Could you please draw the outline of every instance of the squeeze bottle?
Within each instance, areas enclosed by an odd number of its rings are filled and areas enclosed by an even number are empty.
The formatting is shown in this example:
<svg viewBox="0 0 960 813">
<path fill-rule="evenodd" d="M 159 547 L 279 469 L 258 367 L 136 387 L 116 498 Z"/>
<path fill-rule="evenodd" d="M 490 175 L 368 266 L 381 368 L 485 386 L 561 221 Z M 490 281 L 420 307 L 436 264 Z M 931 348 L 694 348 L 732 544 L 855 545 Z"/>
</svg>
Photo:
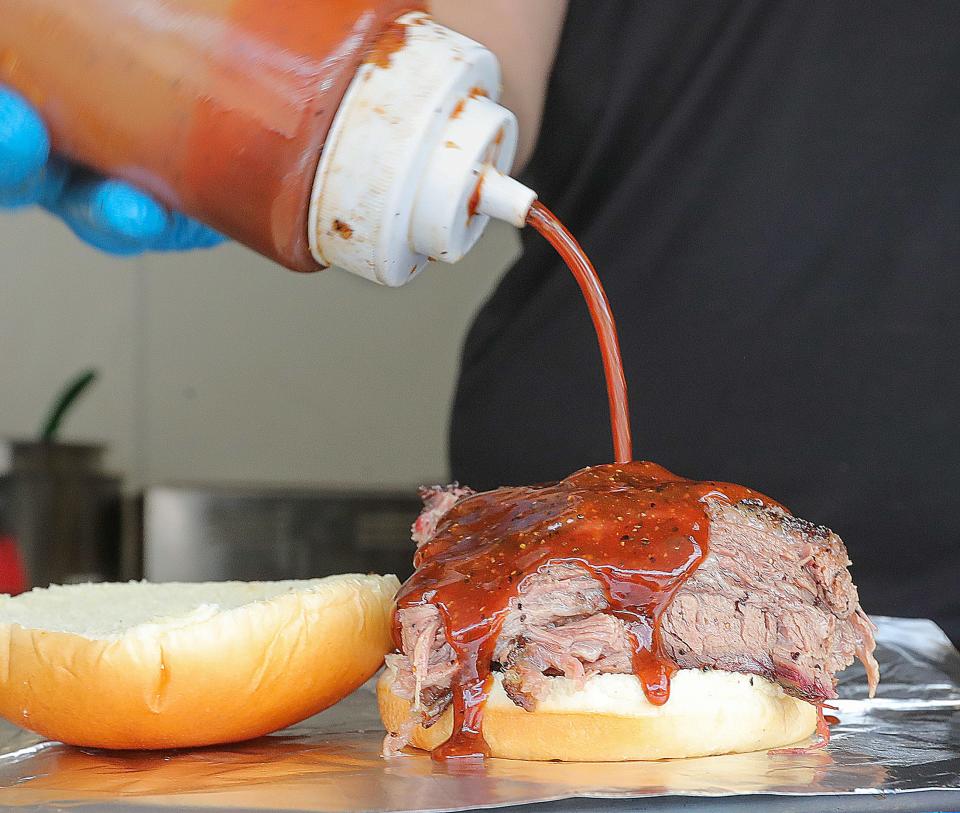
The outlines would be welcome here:
<svg viewBox="0 0 960 813">
<path fill-rule="evenodd" d="M 0 0 L 0 81 L 18 90 L 39 110 L 50 130 L 53 150 L 109 176 L 120 177 L 292 270 L 309 272 L 334 265 L 391 287 L 405 284 L 431 260 L 455 263 L 470 249 L 492 216 L 522 226 L 536 194 L 508 176 L 516 148 L 518 123 L 511 112 L 499 105 L 500 75 L 496 58 L 485 47 L 436 23 L 409 0 Z"/>
</svg>

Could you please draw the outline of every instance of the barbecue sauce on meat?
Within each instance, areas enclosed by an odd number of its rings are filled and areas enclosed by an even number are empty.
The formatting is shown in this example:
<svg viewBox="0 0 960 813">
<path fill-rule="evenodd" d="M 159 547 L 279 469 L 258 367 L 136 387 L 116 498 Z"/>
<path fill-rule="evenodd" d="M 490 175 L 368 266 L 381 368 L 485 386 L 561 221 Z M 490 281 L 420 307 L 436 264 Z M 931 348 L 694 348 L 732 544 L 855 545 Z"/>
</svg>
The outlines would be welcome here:
<svg viewBox="0 0 960 813">
<path fill-rule="evenodd" d="M 481 731 L 484 703 L 492 686 L 492 655 L 510 599 L 516 596 L 523 578 L 549 563 L 572 563 L 589 571 L 603 587 L 612 613 L 625 622 L 634 641 L 633 667 L 650 702 L 659 705 L 668 700 L 671 676 L 678 667 L 662 654 L 658 620 L 676 592 L 707 555 L 709 524 L 704 498 L 733 502 L 762 496 L 740 485 L 686 480 L 651 462 L 629 462 L 601 465 L 580 470 L 558 483 L 531 487 L 507 487 L 463 498 L 442 518 L 433 537 L 418 550 L 415 558 L 416 572 L 401 589 L 397 599 L 398 609 L 428 603 L 438 607 L 449 644 L 456 653 L 461 668 L 453 683 L 453 736 L 433 753 L 436 759 L 487 754 Z M 399 625 L 394 626 L 395 643 L 400 646 Z"/>
<path fill-rule="evenodd" d="M 604 290 L 591 263 L 573 237 L 544 205 L 534 202 L 526 221 L 547 239 L 566 262 L 584 294 L 597 334 L 605 371 L 616 463 L 582 469 L 556 484 L 530 487 L 508 487 L 463 498 L 441 519 L 432 538 L 420 547 L 415 557 L 416 571 L 397 595 L 397 609 L 430 603 L 438 607 L 447 641 L 456 654 L 459 668 L 452 687 L 453 736 L 433 753 L 434 758 L 485 756 L 488 752 L 481 731 L 484 705 L 492 684 L 492 657 L 510 599 L 518 595 L 522 580 L 550 563 L 574 563 L 591 573 L 604 589 L 610 612 L 624 622 L 634 642 L 633 668 L 651 704 L 664 704 L 669 696 L 671 676 L 679 667 L 663 655 L 658 621 L 678 589 L 706 557 L 709 529 L 705 498 L 733 502 L 761 496 L 739 485 L 686 480 L 651 462 L 633 462 L 626 386 L 615 325 Z M 400 647 L 400 626 L 394 618 L 394 641 Z"/>
</svg>

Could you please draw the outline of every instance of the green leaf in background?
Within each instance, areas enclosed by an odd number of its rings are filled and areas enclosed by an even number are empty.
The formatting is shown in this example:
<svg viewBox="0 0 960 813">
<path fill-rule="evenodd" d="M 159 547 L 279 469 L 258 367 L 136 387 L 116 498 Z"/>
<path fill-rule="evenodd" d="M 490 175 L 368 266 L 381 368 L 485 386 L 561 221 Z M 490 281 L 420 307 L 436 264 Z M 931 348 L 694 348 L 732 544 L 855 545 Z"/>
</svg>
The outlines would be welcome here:
<svg viewBox="0 0 960 813">
<path fill-rule="evenodd" d="M 92 384 L 97 377 L 97 371 L 92 368 L 81 373 L 69 382 L 63 389 L 54 402 L 48 415 L 43 423 L 40 436 L 42 441 L 49 442 L 56 440 L 58 432 L 66 414 L 84 391 Z"/>
</svg>

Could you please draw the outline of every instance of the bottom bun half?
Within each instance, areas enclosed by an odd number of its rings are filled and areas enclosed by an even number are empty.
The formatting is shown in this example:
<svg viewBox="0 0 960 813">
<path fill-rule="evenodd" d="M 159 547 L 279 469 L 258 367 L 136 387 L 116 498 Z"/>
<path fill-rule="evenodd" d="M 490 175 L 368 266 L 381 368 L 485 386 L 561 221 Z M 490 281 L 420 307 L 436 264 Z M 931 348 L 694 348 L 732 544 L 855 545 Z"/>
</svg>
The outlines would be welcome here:
<svg viewBox="0 0 960 813">
<path fill-rule="evenodd" d="M 720 671 L 680 670 L 672 678 L 670 699 L 662 707 L 649 704 L 637 679 L 634 675 L 602 674 L 590 677 L 582 688 L 565 677 L 550 678 L 549 690 L 532 713 L 519 708 L 507 697 L 498 674 L 484 711 L 482 733 L 493 757 L 529 760 L 590 761 L 622 761 L 696 757 L 779 748 L 800 743 L 816 732 L 817 714 L 814 706 L 785 694 L 779 685 L 759 677 Z M 409 726 L 412 715 L 411 703 L 392 692 L 393 674 L 388 668 L 381 676 L 377 688 L 380 713 L 387 731 L 396 733 Z M 452 708 L 448 708 L 433 727 L 414 727 L 409 743 L 418 749 L 432 750 L 447 740 L 452 732 Z"/>
</svg>

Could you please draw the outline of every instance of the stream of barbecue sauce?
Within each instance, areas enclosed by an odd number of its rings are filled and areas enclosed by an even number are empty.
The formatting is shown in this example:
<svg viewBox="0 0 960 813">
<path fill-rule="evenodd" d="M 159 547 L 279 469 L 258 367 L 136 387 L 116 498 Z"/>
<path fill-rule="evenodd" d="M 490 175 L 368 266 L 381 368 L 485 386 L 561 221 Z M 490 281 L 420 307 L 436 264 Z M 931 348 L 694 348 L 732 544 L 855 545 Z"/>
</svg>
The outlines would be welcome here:
<svg viewBox="0 0 960 813">
<path fill-rule="evenodd" d="M 429 603 L 438 607 L 446 637 L 457 656 L 459 671 L 452 684 L 453 735 L 432 753 L 435 759 L 488 755 L 481 731 L 484 704 L 491 688 L 494 648 L 507 610 L 523 579 L 548 564 L 572 563 L 585 569 L 603 586 L 611 613 L 624 621 L 634 642 L 633 668 L 651 704 L 665 704 L 676 665 L 662 654 L 659 619 L 676 592 L 707 555 L 709 523 L 704 499 L 733 502 L 762 496 L 740 485 L 686 480 L 651 462 L 633 462 L 626 388 L 614 321 L 600 281 L 582 249 L 551 212 L 536 202 L 526 221 L 548 239 L 568 264 L 585 296 L 598 336 L 607 383 L 616 463 L 582 469 L 560 482 L 542 486 L 501 488 L 462 499 L 442 518 L 432 539 L 419 549 L 415 558 L 416 572 L 403 586 L 397 598 L 398 609 Z M 394 641 L 400 647 L 400 626 L 394 618 Z"/>
<path fill-rule="evenodd" d="M 583 249 L 555 215 L 540 202 L 535 200 L 527 216 L 527 224 L 540 233 L 553 247 L 568 266 L 581 289 L 597 334 L 606 382 L 614 449 L 614 460 L 620 464 L 632 460 L 632 443 L 626 384 L 615 323 L 606 295 L 595 269 Z"/>
<path fill-rule="evenodd" d="M 397 600 L 398 609 L 428 603 L 439 608 L 448 642 L 456 653 L 461 668 L 453 683 L 454 735 L 433 753 L 436 759 L 487 754 L 481 731 L 483 704 L 491 688 L 494 647 L 508 606 L 524 577 L 551 563 L 573 563 L 585 569 L 603 586 L 612 614 L 624 620 L 634 641 L 633 667 L 651 704 L 662 704 L 668 699 L 670 677 L 677 667 L 662 654 L 658 618 L 678 589 L 706 556 L 709 524 L 704 498 L 733 502 L 761 496 L 746 488 L 730 484 L 686 480 L 649 461 L 599 465 L 578 471 L 559 483 L 533 487 L 509 487 L 476 494 L 457 503 L 442 519 L 432 539 L 420 548 L 415 558 L 416 572 L 402 588 Z M 400 645 L 398 625 L 394 627 L 395 642 Z"/>
</svg>

